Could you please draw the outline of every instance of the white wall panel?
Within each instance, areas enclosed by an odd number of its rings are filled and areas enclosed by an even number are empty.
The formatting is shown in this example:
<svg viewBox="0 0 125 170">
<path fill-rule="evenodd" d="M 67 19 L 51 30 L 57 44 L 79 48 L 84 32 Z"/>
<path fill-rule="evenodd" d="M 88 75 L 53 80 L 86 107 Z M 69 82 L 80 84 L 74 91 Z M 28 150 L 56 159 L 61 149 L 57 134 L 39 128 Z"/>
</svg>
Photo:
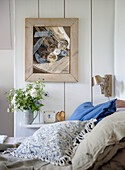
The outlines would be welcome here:
<svg viewBox="0 0 125 170">
<path fill-rule="evenodd" d="M 79 82 L 77 83 L 66 83 L 66 97 L 65 101 L 66 105 L 66 119 L 70 117 L 73 112 L 80 103 L 82 103 L 86 101 L 90 101 L 91 99 L 90 89 L 91 85 L 91 41 L 91 1 L 89 0 L 66 0 L 66 17 L 69 18 L 79 18 Z"/>
<path fill-rule="evenodd" d="M 116 97 L 120 98 L 121 99 L 125 100 L 125 0 L 115 0 L 115 89 Z"/>
<path fill-rule="evenodd" d="M 15 29 L 16 33 L 15 48 L 15 86 L 16 88 L 25 87 L 24 75 L 25 75 L 24 71 L 25 59 L 25 18 L 37 18 L 38 16 L 38 1 L 34 0 L 16 0 L 15 3 Z M 44 105 L 43 110 L 53 110 L 55 111 L 64 110 L 64 84 L 62 83 L 46 83 L 46 88 L 49 92 L 50 93 L 50 97 L 45 100 L 44 101 Z M 50 0 L 44 1 L 46 0 L 41 0 L 39 4 L 39 15 L 41 18 L 58 17 L 63 17 L 64 13 L 63 12 L 64 8 L 63 7 L 63 0 L 59 1 L 57 0 L 53 0 L 53 2 Z M 31 135 L 34 131 L 35 130 L 31 130 L 21 127 L 21 125 L 23 118 L 23 114 L 22 112 L 18 112 L 16 113 L 15 114 L 15 136 L 27 136 Z M 57 4 L 60 8 L 56 11 L 57 6 Z M 45 12 L 48 11 L 47 13 Z"/>
<path fill-rule="evenodd" d="M 40 12 L 39 10 L 40 14 L 40 17 L 43 18 L 63 18 L 64 14 L 64 0 L 40 0 Z"/>
<path fill-rule="evenodd" d="M 115 1 L 113 0 L 93 0 L 93 26 L 92 24 L 93 30 L 93 75 L 99 75 L 103 76 L 106 74 L 110 74 L 114 75 L 114 5 Z M 94 103 L 98 103 L 108 100 L 101 94 L 101 90 L 99 86 L 95 86 L 93 87 L 94 97 Z"/>
<path fill-rule="evenodd" d="M 53 110 L 55 111 L 64 110 L 64 105 L 65 103 L 66 119 L 68 119 L 72 113 L 80 103 L 91 100 L 91 0 L 65 0 L 65 17 L 70 18 L 79 18 L 79 83 L 65 83 L 65 97 L 64 94 L 64 83 L 46 83 L 46 88 L 50 94 L 50 98 L 44 101 L 45 107 L 44 105 L 43 110 Z M 114 74 L 114 58 L 113 60 L 114 52 L 114 38 L 113 40 L 114 32 L 114 0 L 93 0 L 93 65 L 93 75 L 99 74 L 103 75 L 107 73 Z M 25 87 L 24 75 L 24 71 L 25 47 L 25 26 L 24 19 L 27 17 L 34 18 L 38 18 L 38 10 L 39 12 L 39 18 L 64 18 L 64 0 L 39 0 L 39 11 L 38 8 L 38 0 L 15 0 L 15 32 L 16 30 L 15 39 L 15 87 L 17 88 L 21 87 Z M 15 113 L 15 136 L 28 136 L 32 134 L 33 130 L 24 129 L 20 125 L 22 118 L 23 120 L 23 115 L 20 111 L 19 113 Z M 100 87 L 94 87 L 94 104 L 101 101 L 108 100 L 100 94 Z"/>
<path fill-rule="evenodd" d="M 64 110 L 64 83 L 45 83 L 47 91 L 49 92 L 50 96 L 47 100 L 44 100 L 44 105 L 43 110 L 51 110 L 57 112 L 63 110 Z M 63 18 L 64 14 L 64 5 L 63 0 L 40 0 L 39 9 L 40 14 L 39 17 L 42 18 Z"/>
<path fill-rule="evenodd" d="M 34 0 L 15 0 L 15 65 L 15 73 L 14 77 L 15 83 L 15 88 L 20 88 L 25 87 L 25 82 L 24 80 L 25 72 L 24 68 L 25 64 L 25 18 L 37 18 L 38 14 L 38 1 Z M 14 135 L 17 136 L 28 136 L 32 134 L 34 132 L 31 130 L 26 129 L 20 126 L 23 119 L 23 113 L 19 111 L 20 112 L 15 112 L 14 119 L 15 119 L 14 124 L 15 122 L 14 129 Z"/>
</svg>

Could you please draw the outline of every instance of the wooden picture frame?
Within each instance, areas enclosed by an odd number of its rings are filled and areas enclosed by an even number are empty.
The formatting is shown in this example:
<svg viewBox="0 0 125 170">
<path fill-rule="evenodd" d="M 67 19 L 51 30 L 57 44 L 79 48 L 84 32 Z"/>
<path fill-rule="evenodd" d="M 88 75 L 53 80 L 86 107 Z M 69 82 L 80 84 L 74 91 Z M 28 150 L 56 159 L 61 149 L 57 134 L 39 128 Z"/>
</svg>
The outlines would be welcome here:
<svg viewBox="0 0 125 170">
<path fill-rule="evenodd" d="M 25 81 L 29 82 L 36 81 L 43 79 L 44 79 L 45 82 L 77 82 L 78 80 L 78 23 L 79 19 L 77 18 L 25 18 Z"/>
</svg>

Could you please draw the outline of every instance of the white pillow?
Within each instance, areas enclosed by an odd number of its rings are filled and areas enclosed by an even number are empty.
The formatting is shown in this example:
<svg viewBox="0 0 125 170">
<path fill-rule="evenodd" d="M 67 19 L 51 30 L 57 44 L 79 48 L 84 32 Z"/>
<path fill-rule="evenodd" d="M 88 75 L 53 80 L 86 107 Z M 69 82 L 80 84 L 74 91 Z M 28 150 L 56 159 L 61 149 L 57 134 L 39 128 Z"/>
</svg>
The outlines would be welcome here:
<svg viewBox="0 0 125 170">
<path fill-rule="evenodd" d="M 125 108 L 117 108 L 116 111 L 125 111 Z"/>
</svg>

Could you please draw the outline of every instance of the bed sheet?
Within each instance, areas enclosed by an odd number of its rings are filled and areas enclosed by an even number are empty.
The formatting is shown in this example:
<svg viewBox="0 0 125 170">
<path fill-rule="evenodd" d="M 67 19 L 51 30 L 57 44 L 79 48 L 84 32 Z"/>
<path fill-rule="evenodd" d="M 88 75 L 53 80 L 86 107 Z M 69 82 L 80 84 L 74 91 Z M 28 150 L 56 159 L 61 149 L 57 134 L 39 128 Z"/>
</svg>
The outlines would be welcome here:
<svg viewBox="0 0 125 170">
<path fill-rule="evenodd" d="M 44 162 L 40 160 L 35 160 L 18 158 L 14 157 L 9 154 L 2 155 L 2 153 L 0 153 L 0 170 L 11 170 L 9 169 L 18 170 L 72 170 L 72 166 L 71 165 L 67 166 L 62 166 L 64 167 L 59 166 L 55 166 L 50 164 L 46 162 Z"/>
</svg>

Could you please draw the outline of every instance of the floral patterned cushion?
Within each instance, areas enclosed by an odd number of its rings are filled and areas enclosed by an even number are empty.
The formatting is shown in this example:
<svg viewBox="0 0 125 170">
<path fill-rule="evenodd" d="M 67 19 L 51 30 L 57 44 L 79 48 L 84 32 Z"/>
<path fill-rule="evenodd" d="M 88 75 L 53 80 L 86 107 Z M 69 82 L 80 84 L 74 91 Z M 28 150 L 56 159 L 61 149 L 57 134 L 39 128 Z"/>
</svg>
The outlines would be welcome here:
<svg viewBox="0 0 125 170">
<path fill-rule="evenodd" d="M 92 120 L 88 121 L 83 121 L 85 122 L 79 121 L 66 121 L 50 124 L 45 124 L 41 126 L 41 128 L 34 133 L 33 136 L 27 138 L 12 154 L 17 157 L 39 159 L 43 161 L 46 161 L 56 165 L 62 165 L 71 164 L 71 160 L 73 153 L 73 149 L 76 145 L 76 144 L 80 143 L 81 137 L 82 136 L 78 136 L 84 129 L 84 133 L 85 132 L 83 136 L 85 136 L 85 133 L 87 133 L 91 131 L 94 126 L 94 121 L 96 120 Z M 76 138 L 77 136 L 77 140 L 75 140 Z"/>
</svg>

